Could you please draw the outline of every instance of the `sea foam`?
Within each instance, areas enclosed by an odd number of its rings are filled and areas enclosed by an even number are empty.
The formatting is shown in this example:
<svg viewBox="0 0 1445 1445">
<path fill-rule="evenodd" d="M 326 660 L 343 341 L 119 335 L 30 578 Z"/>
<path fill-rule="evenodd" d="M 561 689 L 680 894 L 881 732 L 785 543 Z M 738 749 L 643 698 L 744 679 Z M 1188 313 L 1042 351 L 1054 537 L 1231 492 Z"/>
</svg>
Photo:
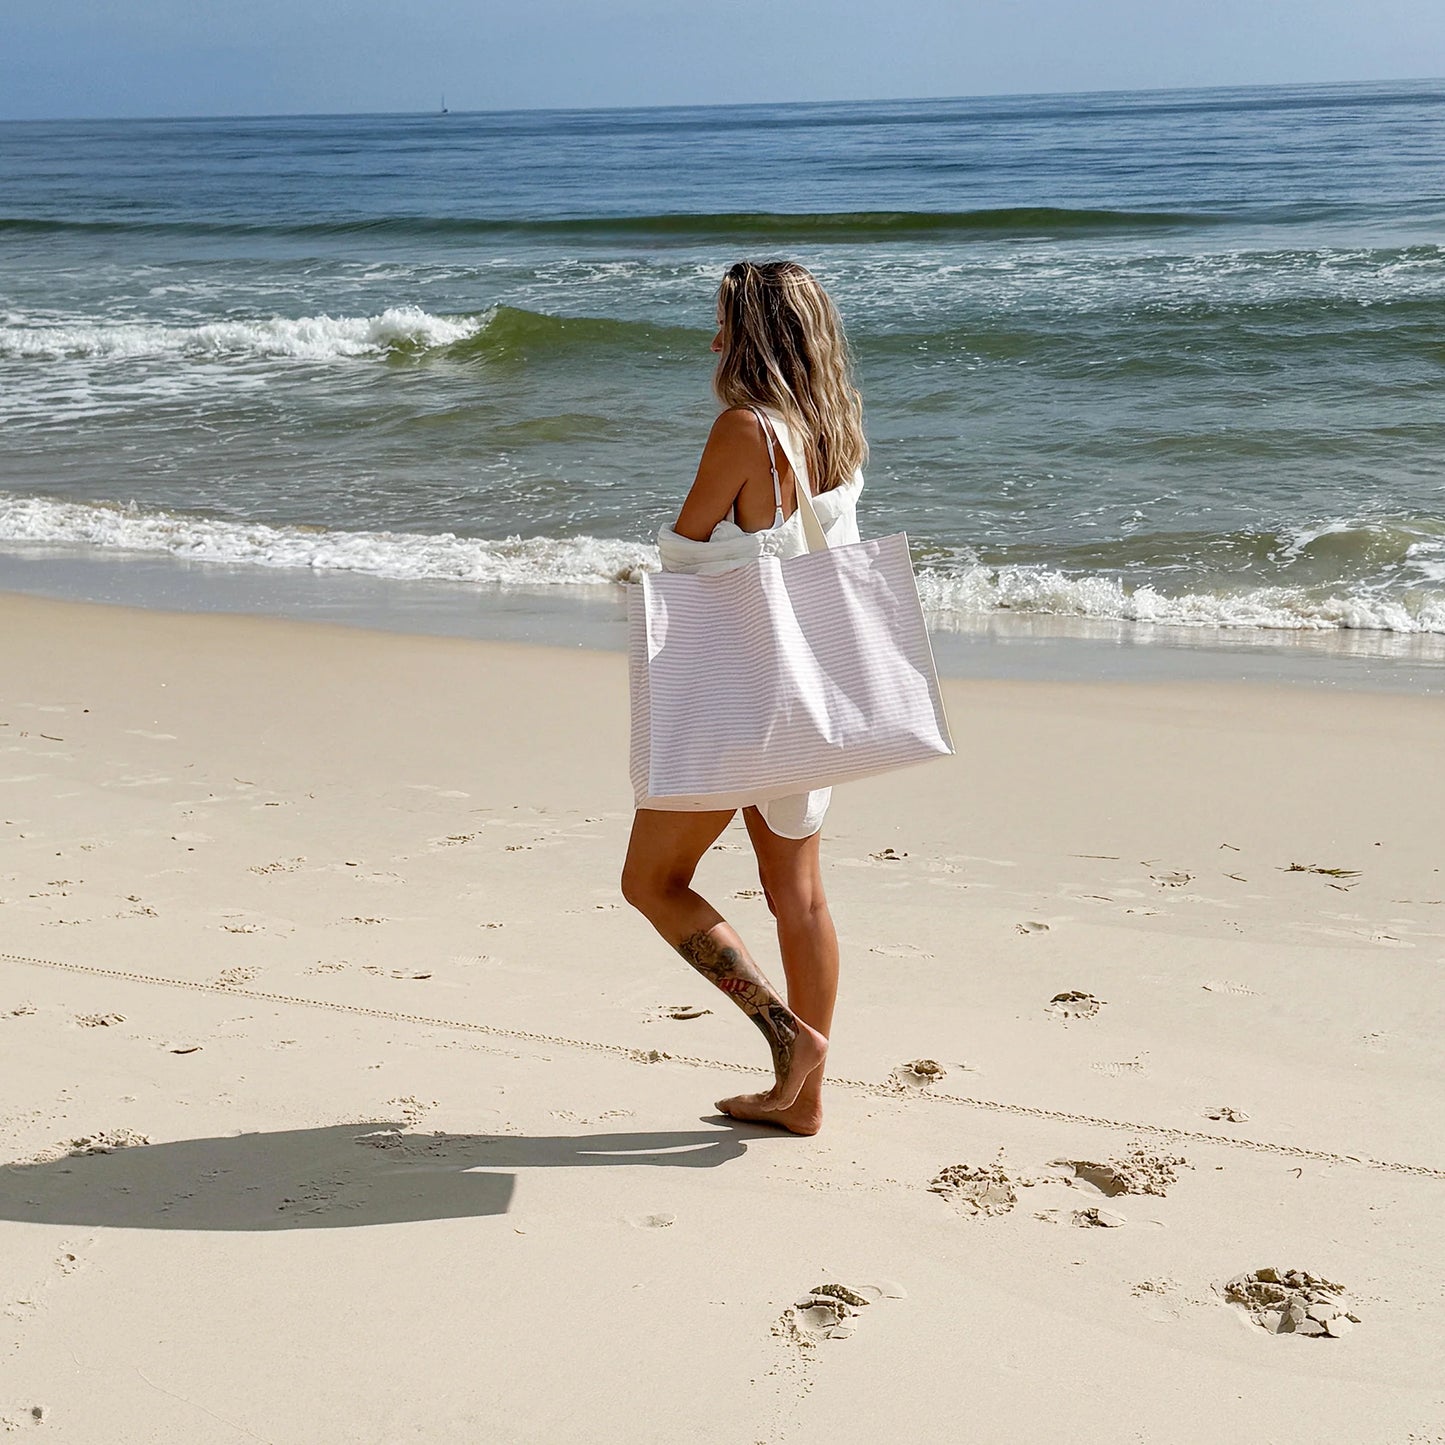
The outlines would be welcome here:
<svg viewBox="0 0 1445 1445">
<path fill-rule="evenodd" d="M 965 620 L 992 613 L 1048 615 L 1202 628 L 1326 631 L 1348 629 L 1431 634 L 1445 633 L 1445 589 L 1416 588 L 1394 593 L 1359 585 L 1333 590 L 1275 586 L 1169 594 L 1150 584 L 1129 585 L 1115 577 L 1096 574 L 1070 576 L 1044 567 L 975 565 L 954 571 L 922 570 L 918 578 L 920 595 L 932 626 L 946 630 L 964 625 Z"/>
<path fill-rule="evenodd" d="M 486 539 L 453 534 L 346 530 L 238 522 L 138 508 L 0 495 L 0 541 L 78 545 L 113 550 L 167 553 L 178 558 L 225 564 L 348 572 L 402 580 L 442 580 L 510 588 L 617 584 L 636 581 L 660 565 L 655 545 L 589 536 Z M 990 614 L 1048 615 L 1202 628 L 1293 630 L 1374 630 L 1398 633 L 1445 634 L 1445 588 L 1426 585 L 1394 591 L 1356 583 L 1333 589 L 1277 586 L 1170 594 L 1150 584 L 1130 585 L 1104 574 L 1070 575 L 1041 566 L 962 564 L 946 569 L 924 567 L 918 573 L 919 593 L 931 626 L 942 631 L 961 627 Z"/>
<path fill-rule="evenodd" d="M 391 307 L 377 315 L 357 317 L 319 316 L 214 322 L 191 326 L 138 323 L 71 323 L 0 326 L 0 358 L 47 360 L 77 357 L 142 358 L 171 356 L 220 357 L 285 357 L 310 361 L 380 355 L 394 351 L 417 351 L 450 345 L 474 336 L 488 324 L 490 313 L 449 317 L 431 314 L 415 306 Z"/>
<path fill-rule="evenodd" d="M 655 546 L 589 537 L 562 539 L 514 536 L 496 540 L 441 534 L 338 530 L 236 522 L 121 506 L 105 506 L 0 495 L 0 540 L 82 545 L 106 549 L 167 553 L 179 558 L 217 563 L 349 572 L 403 580 L 433 579 L 514 587 L 602 584 L 632 581 L 658 566 Z"/>
</svg>

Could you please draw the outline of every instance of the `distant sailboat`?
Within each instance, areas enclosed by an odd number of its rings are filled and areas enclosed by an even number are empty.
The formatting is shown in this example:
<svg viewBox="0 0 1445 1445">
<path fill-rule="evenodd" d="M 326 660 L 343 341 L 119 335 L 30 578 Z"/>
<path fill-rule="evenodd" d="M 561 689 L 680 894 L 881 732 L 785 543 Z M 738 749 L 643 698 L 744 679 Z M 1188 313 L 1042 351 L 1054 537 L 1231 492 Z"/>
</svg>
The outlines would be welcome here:
<svg viewBox="0 0 1445 1445">
<path fill-rule="evenodd" d="M 448 108 L 446 106 L 444 92 L 441 97 L 440 114 L 445 115 L 449 114 Z"/>
</svg>

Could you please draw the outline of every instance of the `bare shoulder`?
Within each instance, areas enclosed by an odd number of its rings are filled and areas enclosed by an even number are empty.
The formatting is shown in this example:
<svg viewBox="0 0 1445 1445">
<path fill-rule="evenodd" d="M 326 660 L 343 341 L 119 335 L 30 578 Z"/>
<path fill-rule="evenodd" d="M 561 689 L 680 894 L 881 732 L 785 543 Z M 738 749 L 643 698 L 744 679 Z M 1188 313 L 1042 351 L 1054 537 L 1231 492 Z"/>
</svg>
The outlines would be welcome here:
<svg viewBox="0 0 1445 1445">
<path fill-rule="evenodd" d="M 721 411 L 713 423 L 707 445 L 730 449 L 735 447 L 748 448 L 761 444 L 763 439 L 763 428 L 755 413 L 749 407 L 733 407 Z"/>
<path fill-rule="evenodd" d="M 751 409 L 745 406 L 729 408 L 719 413 L 712 425 L 703 454 L 704 465 L 709 468 L 720 468 L 728 474 L 745 478 L 761 468 L 763 475 L 767 475 L 767 439 L 762 423 Z"/>
<path fill-rule="evenodd" d="M 762 425 L 748 408 L 738 407 L 725 410 L 714 421 L 693 483 L 674 529 L 681 535 L 698 540 L 709 539 L 716 524 L 728 514 L 744 489 L 756 478 L 769 476 Z"/>
</svg>

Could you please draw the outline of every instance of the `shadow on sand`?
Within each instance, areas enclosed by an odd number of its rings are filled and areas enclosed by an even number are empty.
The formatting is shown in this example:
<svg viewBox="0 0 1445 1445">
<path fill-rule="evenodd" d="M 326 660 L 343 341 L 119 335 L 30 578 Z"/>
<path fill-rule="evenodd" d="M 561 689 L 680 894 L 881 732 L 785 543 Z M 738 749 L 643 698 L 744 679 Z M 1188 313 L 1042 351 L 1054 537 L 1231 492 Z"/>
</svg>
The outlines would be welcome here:
<svg viewBox="0 0 1445 1445">
<path fill-rule="evenodd" d="M 346 1227 L 506 1213 L 515 1184 L 515 1168 L 630 1166 L 710 1168 L 741 1156 L 754 1132 L 729 1128 L 533 1137 L 403 1132 L 395 1121 L 372 1121 L 318 1128 L 179 1141 L 0 1167 L 0 1219 L 127 1228 L 254 1231 Z"/>
</svg>

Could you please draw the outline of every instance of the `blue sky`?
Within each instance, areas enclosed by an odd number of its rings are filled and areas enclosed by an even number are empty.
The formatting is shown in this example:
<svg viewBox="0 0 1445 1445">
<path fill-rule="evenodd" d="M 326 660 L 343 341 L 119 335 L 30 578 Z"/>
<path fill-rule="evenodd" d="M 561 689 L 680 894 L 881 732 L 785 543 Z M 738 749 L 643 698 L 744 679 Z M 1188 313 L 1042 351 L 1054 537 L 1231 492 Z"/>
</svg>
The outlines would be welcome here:
<svg viewBox="0 0 1445 1445">
<path fill-rule="evenodd" d="M 5 0 L 0 5 L 0 118 L 405 111 L 434 108 L 443 90 L 453 110 L 938 96 L 1445 76 L 1445 4 L 1437 0 L 1155 0 L 697 0 L 232 0 Z"/>
</svg>

